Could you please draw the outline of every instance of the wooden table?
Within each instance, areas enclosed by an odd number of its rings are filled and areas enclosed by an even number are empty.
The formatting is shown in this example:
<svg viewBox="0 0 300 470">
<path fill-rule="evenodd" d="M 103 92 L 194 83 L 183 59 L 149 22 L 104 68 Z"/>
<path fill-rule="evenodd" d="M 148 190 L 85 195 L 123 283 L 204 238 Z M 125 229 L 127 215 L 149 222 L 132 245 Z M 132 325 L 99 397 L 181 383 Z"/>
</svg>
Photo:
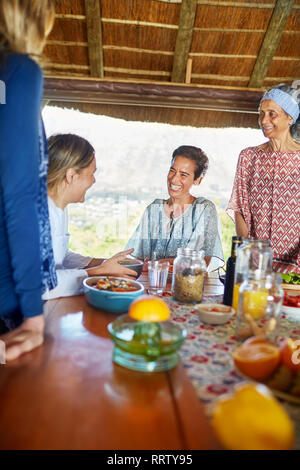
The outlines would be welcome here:
<svg viewBox="0 0 300 470">
<path fill-rule="evenodd" d="M 45 345 L 9 364 L 0 366 L 0 449 L 136 449 L 214 449 L 218 447 L 204 413 L 203 408 L 181 364 L 171 371 L 156 373 L 146 373 L 131 371 L 114 364 L 112 360 L 113 344 L 109 338 L 106 326 L 117 316 L 91 308 L 87 303 L 84 296 L 76 296 L 49 301 L 44 305 L 47 318 Z M 217 285 L 207 283 L 207 289 L 217 292 Z"/>
</svg>

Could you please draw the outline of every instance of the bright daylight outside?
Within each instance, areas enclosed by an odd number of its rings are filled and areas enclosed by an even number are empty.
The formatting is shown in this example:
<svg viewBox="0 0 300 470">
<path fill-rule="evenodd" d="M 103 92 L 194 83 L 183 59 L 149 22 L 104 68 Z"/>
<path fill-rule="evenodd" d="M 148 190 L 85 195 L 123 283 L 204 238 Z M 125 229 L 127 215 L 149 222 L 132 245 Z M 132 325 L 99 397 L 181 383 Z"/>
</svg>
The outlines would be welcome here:
<svg viewBox="0 0 300 470">
<path fill-rule="evenodd" d="M 47 136 L 59 133 L 75 133 L 89 140 L 96 150 L 97 171 L 95 185 L 88 191 L 85 203 L 70 205 L 69 213 L 70 249 L 81 254 L 99 257 L 108 257 L 123 249 L 147 205 L 156 198 L 168 198 L 166 180 L 173 150 L 182 145 L 192 145 L 202 148 L 209 157 L 209 170 L 197 191 L 193 192 L 193 196 L 203 196 L 214 202 L 219 214 L 222 231 L 222 240 L 225 259 L 229 256 L 231 245 L 231 237 L 235 234 L 234 225 L 224 211 L 230 195 L 239 153 L 243 148 L 260 144 L 265 140 L 260 130 L 237 128 L 214 129 L 208 128 L 197 128 L 157 123 L 131 122 L 119 119 L 83 113 L 78 111 L 48 106 L 43 109 L 43 115 Z"/>
</svg>

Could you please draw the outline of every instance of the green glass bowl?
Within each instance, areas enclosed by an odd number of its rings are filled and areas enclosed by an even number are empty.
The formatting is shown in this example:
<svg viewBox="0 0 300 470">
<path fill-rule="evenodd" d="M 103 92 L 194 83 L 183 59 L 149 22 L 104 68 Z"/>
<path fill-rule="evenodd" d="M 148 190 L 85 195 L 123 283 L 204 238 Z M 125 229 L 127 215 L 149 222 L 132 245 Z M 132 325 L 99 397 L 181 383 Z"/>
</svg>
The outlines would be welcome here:
<svg viewBox="0 0 300 470">
<path fill-rule="evenodd" d="M 182 344 L 186 336 L 186 331 L 170 321 L 160 322 L 143 322 L 134 320 L 126 314 L 119 317 L 107 326 L 111 337 L 115 344 L 113 355 L 114 362 L 130 369 L 148 372 L 168 370 L 176 366 L 179 359 L 178 351 Z"/>
</svg>

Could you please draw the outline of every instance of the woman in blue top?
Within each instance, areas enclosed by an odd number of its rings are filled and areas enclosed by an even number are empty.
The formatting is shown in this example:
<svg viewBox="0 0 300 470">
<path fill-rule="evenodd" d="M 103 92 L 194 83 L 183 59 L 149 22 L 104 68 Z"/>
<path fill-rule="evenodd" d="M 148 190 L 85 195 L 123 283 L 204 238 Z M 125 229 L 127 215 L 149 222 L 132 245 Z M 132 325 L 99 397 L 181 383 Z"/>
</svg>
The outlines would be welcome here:
<svg viewBox="0 0 300 470">
<path fill-rule="evenodd" d="M 42 52 L 46 38 L 52 27 L 54 19 L 54 2 L 50 0 L 1 0 L 0 5 L 0 79 L 5 85 L 5 94 L 0 105 L 0 297 L 0 333 L 7 333 L 0 337 L 6 343 L 6 361 L 14 359 L 23 353 L 32 350 L 43 342 L 44 320 L 43 314 L 42 293 L 47 287 L 52 288 L 57 284 L 53 256 L 47 204 L 47 188 L 46 184 L 48 164 L 46 141 L 40 113 L 43 85 L 42 73 L 38 64 L 31 57 L 39 57 Z"/>
</svg>

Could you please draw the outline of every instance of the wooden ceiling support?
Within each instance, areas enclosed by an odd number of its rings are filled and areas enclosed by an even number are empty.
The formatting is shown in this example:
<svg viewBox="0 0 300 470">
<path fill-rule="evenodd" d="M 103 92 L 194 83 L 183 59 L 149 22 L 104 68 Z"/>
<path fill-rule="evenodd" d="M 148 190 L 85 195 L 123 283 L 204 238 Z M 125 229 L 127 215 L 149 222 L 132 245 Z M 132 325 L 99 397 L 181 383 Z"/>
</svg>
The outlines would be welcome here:
<svg viewBox="0 0 300 470">
<path fill-rule="evenodd" d="M 86 17 L 87 29 L 88 43 L 88 47 L 90 70 L 91 77 L 104 78 L 103 63 L 102 38 L 101 22 L 100 0 L 85 0 Z"/>
<path fill-rule="evenodd" d="M 265 35 L 253 70 L 250 79 L 248 87 L 253 88 L 259 88 L 263 86 L 264 80 L 266 78 L 270 65 L 279 43 L 283 31 L 287 20 L 293 7 L 294 0 L 277 0 Z"/>
<path fill-rule="evenodd" d="M 137 106 L 183 109 L 213 110 L 257 114 L 258 105 L 263 93 L 257 90 L 237 89 L 180 85 L 166 84 L 120 81 L 111 81 L 105 80 L 70 78 L 46 78 L 44 82 L 44 99 L 62 103 L 91 103 Z"/>
<path fill-rule="evenodd" d="M 186 67 L 191 45 L 197 6 L 197 0 L 182 0 L 181 8 L 180 13 L 179 26 L 177 34 L 174 57 L 172 74 L 171 75 L 171 82 L 183 83 L 185 82 L 186 74 Z"/>
</svg>

